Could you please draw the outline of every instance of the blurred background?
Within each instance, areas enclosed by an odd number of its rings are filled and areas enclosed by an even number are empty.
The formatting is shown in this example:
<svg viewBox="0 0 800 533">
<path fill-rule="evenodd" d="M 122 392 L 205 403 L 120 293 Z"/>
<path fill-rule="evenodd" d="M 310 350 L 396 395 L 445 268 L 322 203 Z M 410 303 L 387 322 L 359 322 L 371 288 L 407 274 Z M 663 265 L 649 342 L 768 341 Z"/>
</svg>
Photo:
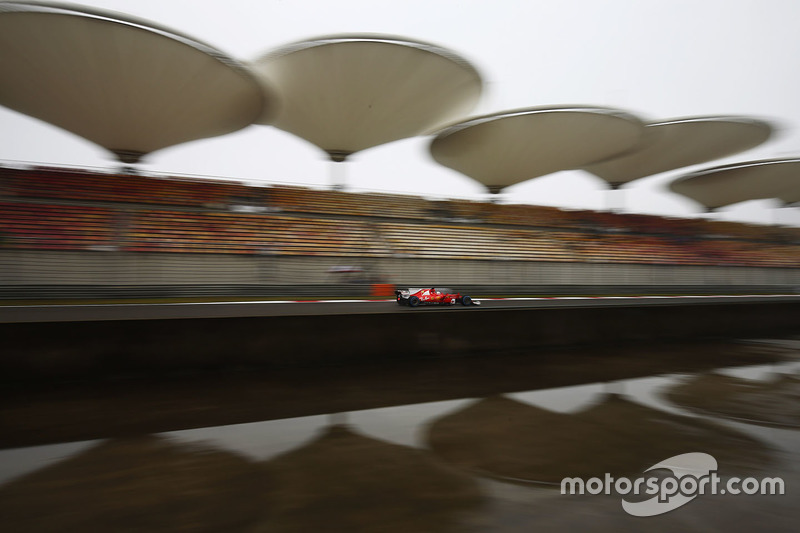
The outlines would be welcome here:
<svg viewBox="0 0 800 533">
<path fill-rule="evenodd" d="M 794 532 L 797 523 L 800 242 L 797 71 L 790 67 L 800 43 L 797 2 L 707 1 L 427 2 L 382 7 L 373 2 L 117 1 L 70 4 L 0 1 L 0 443 L 0 529 L 6 531 L 518 531 L 577 528 L 601 531 L 727 531 L 758 527 Z M 721 476 L 781 476 L 788 487 L 784 496 L 707 496 L 664 516 L 640 519 L 623 513 L 619 495 L 581 497 L 558 494 L 558 479 L 569 476 L 636 476 L 660 460 L 695 451 L 716 457 Z M 396 287 L 450 287 L 485 303 L 478 308 L 411 309 L 393 304 Z"/>
</svg>

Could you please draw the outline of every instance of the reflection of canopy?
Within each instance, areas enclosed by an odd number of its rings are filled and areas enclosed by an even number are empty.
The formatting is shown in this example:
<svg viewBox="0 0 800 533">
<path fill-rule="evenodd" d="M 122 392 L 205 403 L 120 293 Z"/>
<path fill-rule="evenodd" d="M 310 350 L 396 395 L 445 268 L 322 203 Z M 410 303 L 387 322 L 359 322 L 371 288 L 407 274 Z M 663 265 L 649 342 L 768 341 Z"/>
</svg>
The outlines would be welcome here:
<svg viewBox="0 0 800 533">
<path fill-rule="evenodd" d="M 630 150 L 641 141 L 645 126 L 636 118 L 619 110 L 591 107 L 565 107 L 561 108 L 534 108 L 499 113 L 471 119 L 443 130 L 434 139 L 430 147 L 433 158 L 443 165 L 458 171 L 478 181 L 494 192 L 511 185 L 554 172 L 582 167 L 599 160 L 604 160 Z"/>
<path fill-rule="evenodd" d="M 277 87 L 283 104 L 273 124 L 306 140 L 325 150 L 334 160 L 342 160 L 352 153 L 392 141 L 425 133 L 463 116 L 476 105 L 482 91 L 482 81 L 478 73 L 468 62 L 449 51 L 429 44 L 392 37 L 356 35 L 327 37 L 296 43 L 266 54 L 255 62 L 253 67 Z"/>
<path fill-rule="evenodd" d="M 687 382 L 672 388 L 667 394 L 670 400 L 684 406 L 750 423 L 800 428 L 800 380 L 797 376 L 779 375 L 765 381 L 756 381 L 715 374 L 708 374 L 699 376 Z"/>
<path fill-rule="evenodd" d="M 248 526 L 261 517 L 263 507 L 262 494 L 265 482 L 256 465 L 236 455 L 198 446 L 182 445 L 154 437 L 108 441 L 70 458 L 6 484 L 0 490 L 0 513 L 5 531 L 185 531 L 194 530 L 202 523 L 203 530 L 232 531 Z"/>
<path fill-rule="evenodd" d="M 705 162 L 731 155 L 756 146 L 766 141 L 772 132 L 770 125 L 764 122 L 741 117 L 696 117 L 650 123 L 646 125 L 645 140 L 640 148 L 628 154 L 586 167 L 585 169 L 603 179 L 613 186 L 618 186 L 648 176 L 671 170 Z"/>
<path fill-rule="evenodd" d="M 467 509 L 479 503 L 481 496 L 475 481 L 440 464 L 426 452 L 377 440 L 354 432 L 345 426 L 336 425 L 329 428 L 309 444 L 263 463 L 273 487 L 277 489 L 271 496 L 270 523 L 282 531 L 434 531 L 447 530 L 459 510 Z"/>
<path fill-rule="evenodd" d="M 724 467 L 739 470 L 760 467 L 766 462 L 767 451 L 760 443 L 742 434 L 702 420 L 670 414 L 635 403 L 615 395 L 608 395 L 598 405 L 574 414 L 560 414 L 502 397 L 484 399 L 461 410 L 438 419 L 429 427 L 428 442 L 436 454 L 455 464 L 499 477 L 523 480 L 558 482 L 565 476 L 591 477 L 611 473 L 616 476 L 635 474 L 664 459 L 691 450 L 702 450 L 714 456 Z"/>
<path fill-rule="evenodd" d="M 800 186 L 800 158 L 765 160 L 739 163 L 711 168 L 692 173 L 673 181 L 669 186 L 671 190 L 698 202 L 707 208 L 713 209 L 749 200 L 773 198 L 777 198 L 784 194 L 789 195 Z"/>
<path fill-rule="evenodd" d="M 210 46 L 162 27 L 114 13 L 73 6 L 3 2 L 0 6 L 0 71 L 4 72 L 0 86 L 0 104 L 73 132 L 115 153 L 120 160 L 131 163 L 148 153 L 183 142 L 225 134 L 243 128 L 273 108 L 270 104 L 265 110 L 265 88 L 239 63 Z"/>
</svg>

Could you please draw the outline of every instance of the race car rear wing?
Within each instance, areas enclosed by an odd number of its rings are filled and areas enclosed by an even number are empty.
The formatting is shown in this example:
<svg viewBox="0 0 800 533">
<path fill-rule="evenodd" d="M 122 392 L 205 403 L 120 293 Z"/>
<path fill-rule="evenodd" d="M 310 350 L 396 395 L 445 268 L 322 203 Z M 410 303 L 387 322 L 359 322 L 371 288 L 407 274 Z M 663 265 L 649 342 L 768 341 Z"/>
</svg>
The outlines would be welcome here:
<svg viewBox="0 0 800 533">
<path fill-rule="evenodd" d="M 396 289 L 395 291 L 395 295 L 400 296 L 406 297 L 417 292 L 421 290 L 425 290 L 422 288 L 410 288 L 406 289 Z"/>
</svg>

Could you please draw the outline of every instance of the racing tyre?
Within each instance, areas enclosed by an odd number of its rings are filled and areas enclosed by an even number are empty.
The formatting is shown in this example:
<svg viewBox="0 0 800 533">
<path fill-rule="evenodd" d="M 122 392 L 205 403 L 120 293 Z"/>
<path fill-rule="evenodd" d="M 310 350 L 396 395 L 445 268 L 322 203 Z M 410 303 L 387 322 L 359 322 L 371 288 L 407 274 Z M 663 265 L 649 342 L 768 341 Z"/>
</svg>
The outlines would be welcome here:
<svg viewBox="0 0 800 533">
<path fill-rule="evenodd" d="M 408 302 L 409 306 L 414 307 L 418 306 L 419 304 L 419 298 L 416 296 L 411 296 L 408 300 Z"/>
<path fill-rule="evenodd" d="M 468 296 L 463 296 L 462 298 L 462 302 L 461 302 L 464 306 L 468 306 L 472 304 L 472 299 Z"/>
</svg>

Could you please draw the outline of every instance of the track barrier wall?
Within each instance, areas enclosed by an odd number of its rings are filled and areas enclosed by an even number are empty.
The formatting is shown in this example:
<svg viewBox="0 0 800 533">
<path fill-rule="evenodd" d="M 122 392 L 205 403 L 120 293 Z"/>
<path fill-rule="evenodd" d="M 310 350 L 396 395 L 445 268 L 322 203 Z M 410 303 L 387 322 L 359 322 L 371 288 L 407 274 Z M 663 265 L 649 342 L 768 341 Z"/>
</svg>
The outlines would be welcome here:
<svg viewBox="0 0 800 533">
<path fill-rule="evenodd" d="M 611 346 L 633 343 L 647 344 L 689 339 L 763 337 L 800 333 L 800 300 L 742 303 L 678 303 L 654 306 L 632 304 L 623 306 L 528 309 L 482 308 L 433 309 L 400 308 L 389 313 L 222 318 L 12 323 L 0 324 L 0 338 L 3 344 L 0 374 L 11 380 L 51 378 L 81 378 L 97 375 L 121 375 L 229 368 L 335 364 L 426 357 L 450 357 L 527 350 L 535 358 L 537 348 L 593 344 Z"/>
</svg>

